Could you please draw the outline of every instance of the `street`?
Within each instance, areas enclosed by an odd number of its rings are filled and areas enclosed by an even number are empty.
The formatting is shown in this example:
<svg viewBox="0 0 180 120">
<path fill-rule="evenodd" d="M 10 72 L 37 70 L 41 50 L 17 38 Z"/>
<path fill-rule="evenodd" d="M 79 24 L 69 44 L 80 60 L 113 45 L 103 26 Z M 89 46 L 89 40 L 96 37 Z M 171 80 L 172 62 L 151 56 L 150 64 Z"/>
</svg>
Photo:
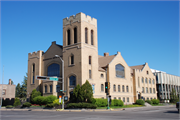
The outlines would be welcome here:
<svg viewBox="0 0 180 120">
<path fill-rule="evenodd" d="M 157 106 L 159 107 L 154 107 L 128 108 L 124 110 L 112 111 L 104 111 L 106 110 L 99 111 L 93 112 L 95 111 L 76 111 L 72 112 L 62 111 L 1 111 L 1 120 L 61 120 L 59 119 L 68 120 L 112 120 L 110 119 L 118 120 L 122 119 L 131 120 L 165 120 L 163 119 L 170 120 L 179 120 L 180 116 L 178 113 L 177 109 L 173 106 Z"/>
</svg>

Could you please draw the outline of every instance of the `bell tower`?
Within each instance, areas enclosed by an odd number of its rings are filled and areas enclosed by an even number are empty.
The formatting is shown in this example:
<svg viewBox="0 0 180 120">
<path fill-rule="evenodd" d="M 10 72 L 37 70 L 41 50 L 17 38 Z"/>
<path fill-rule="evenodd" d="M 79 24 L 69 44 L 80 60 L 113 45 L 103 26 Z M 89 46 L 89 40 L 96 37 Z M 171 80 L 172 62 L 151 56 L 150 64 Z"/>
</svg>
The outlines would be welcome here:
<svg viewBox="0 0 180 120">
<path fill-rule="evenodd" d="M 85 13 L 78 13 L 78 14 L 63 19 L 63 53 L 64 67 L 64 71 L 65 75 L 64 76 L 64 80 L 65 84 L 64 85 L 66 91 L 67 89 L 66 95 L 70 96 L 71 92 L 78 83 L 81 87 L 81 85 L 85 83 L 86 80 L 89 80 L 90 83 L 93 83 L 94 80 L 97 80 L 98 64 L 98 53 L 97 32 L 97 21 L 96 19 L 84 14 Z"/>
</svg>

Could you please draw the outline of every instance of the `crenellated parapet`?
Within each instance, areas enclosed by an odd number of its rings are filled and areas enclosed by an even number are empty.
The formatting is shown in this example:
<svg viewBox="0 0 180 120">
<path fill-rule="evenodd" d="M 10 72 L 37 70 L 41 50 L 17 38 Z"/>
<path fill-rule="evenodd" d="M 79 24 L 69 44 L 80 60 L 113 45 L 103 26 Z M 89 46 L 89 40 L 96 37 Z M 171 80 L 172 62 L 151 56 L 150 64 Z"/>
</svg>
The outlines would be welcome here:
<svg viewBox="0 0 180 120">
<path fill-rule="evenodd" d="M 36 51 L 32 53 L 28 53 L 28 57 L 29 59 L 34 58 L 38 58 L 42 56 L 43 52 L 44 51 L 39 50 L 39 51 L 36 52 Z"/>
<path fill-rule="evenodd" d="M 97 19 L 93 18 L 91 18 L 91 16 L 85 14 L 81 12 L 75 15 L 73 15 L 68 18 L 68 17 L 63 19 L 63 26 L 65 26 L 75 22 L 80 22 L 84 21 L 89 23 L 95 26 L 96 28 L 97 26 Z"/>
</svg>

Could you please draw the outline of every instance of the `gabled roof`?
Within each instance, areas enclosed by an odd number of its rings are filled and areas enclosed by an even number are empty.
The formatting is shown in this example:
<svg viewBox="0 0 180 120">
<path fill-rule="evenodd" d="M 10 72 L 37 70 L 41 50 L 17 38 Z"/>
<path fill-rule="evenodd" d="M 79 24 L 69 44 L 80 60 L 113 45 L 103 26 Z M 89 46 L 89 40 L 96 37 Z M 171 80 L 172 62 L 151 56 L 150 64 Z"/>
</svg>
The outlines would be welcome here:
<svg viewBox="0 0 180 120">
<path fill-rule="evenodd" d="M 145 64 L 141 65 L 133 66 L 130 66 L 131 69 L 137 69 L 142 70 L 144 68 Z"/>
<path fill-rule="evenodd" d="M 99 64 L 99 66 L 100 68 L 107 67 L 107 66 L 113 59 L 116 55 L 113 55 L 104 57 L 103 56 L 98 58 Z"/>
</svg>

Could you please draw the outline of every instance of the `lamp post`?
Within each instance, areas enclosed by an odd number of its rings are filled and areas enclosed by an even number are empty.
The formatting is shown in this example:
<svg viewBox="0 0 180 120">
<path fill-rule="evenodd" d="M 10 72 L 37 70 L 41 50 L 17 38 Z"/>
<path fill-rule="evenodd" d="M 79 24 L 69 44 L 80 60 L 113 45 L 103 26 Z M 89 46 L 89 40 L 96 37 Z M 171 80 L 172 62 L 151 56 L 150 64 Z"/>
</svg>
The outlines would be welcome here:
<svg viewBox="0 0 180 120">
<path fill-rule="evenodd" d="M 64 93 L 64 61 L 62 59 L 59 55 L 55 55 L 55 57 L 59 57 L 62 62 L 62 89 Z M 64 94 L 63 97 L 62 109 L 64 109 Z"/>
</svg>

